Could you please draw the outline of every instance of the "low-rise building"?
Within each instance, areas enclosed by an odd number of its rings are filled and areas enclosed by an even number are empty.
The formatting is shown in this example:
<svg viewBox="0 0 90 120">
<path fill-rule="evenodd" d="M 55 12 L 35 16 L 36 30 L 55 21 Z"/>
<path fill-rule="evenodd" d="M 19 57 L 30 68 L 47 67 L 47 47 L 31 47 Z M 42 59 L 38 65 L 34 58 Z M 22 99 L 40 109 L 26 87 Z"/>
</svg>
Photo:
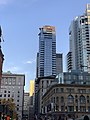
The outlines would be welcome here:
<svg viewBox="0 0 90 120">
<path fill-rule="evenodd" d="M 0 95 L 0 99 L 4 99 L 9 100 L 11 98 L 15 101 L 13 101 L 15 104 L 15 108 L 17 112 L 18 120 L 21 120 L 22 118 L 23 107 L 24 101 L 24 91 L 25 79 L 25 75 L 23 74 L 13 74 L 10 72 L 6 72 L 8 73 L 3 73 L 2 76 L 1 84 Z"/>
</svg>

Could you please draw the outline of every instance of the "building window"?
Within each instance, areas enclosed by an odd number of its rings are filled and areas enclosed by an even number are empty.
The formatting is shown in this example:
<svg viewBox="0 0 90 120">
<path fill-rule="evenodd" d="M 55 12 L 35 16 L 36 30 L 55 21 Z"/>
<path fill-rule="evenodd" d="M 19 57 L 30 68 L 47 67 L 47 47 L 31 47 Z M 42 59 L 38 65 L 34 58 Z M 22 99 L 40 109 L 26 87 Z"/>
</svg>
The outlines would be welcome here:
<svg viewBox="0 0 90 120">
<path fill-rule="evenodd" d="M 75 89 L 70 88 L 67 88 L 67 92 L 70 93 L 72 92 L 73 94 L 74 90 Z"/>
<path fill-rule="evenodd" d="M 20 93 L 20 91 L 17 92 Z"/>
<path fill-rule="evenodd" d="M 80 106 L 80 111 L 82 112 L 86 112 L 86 107 L 84 106 Z"/>
<path fill-rule="evenodd" d="M 90 93 L 90 89 L 88 89 L 88 93 Z"/>
<path fill-rule="evenodd" d="M 56 102 L 59 102 L 59 97 L 56 97 Z"/>
<path fill-rule="evenodd" d="M 4 94 L 4 97 L 6 97 L 6 94 Z"/>
<path fill-rule="evenodd" d="M 51 102 L 53 102 L 53 96 L 51 99 Z"/>
<path fill-rule="evenodd" d="M 68 106 L 68 110 L 67 108 L 68 112 L 73 112 L 74 110 L 74 106 Z"/>
<path fill-rule="evenodd" d="M 8 97 L 10 97 L 10 94 L 8 94 Z"/>
<path fill-rule="evenodd" d="M 78 89 L 78 92 L 81 93 L 86 93 L 86 89 Z"/>
<path fill-rule="evenodd" d="M 74 76 L 73 74 L 73 79 L 76 80 L 77 79 L 75 74 Z"/>
<path fill-rule="evenodd" d="M 82 94 L 80 97 L 80 103 L 83 104 L 86 102 L 85 98 Z"/>
<path fill-rule="evenodd" d="M 12 103 L 14 101 L 13 97 L 12 99 Z"/>
<path fill-rule="evenodd" d="M 83 76 L 80 75 L 79 78 L 81 80 L 83 80 Z"/>
<path fill-rule="evenodd" d="M 10 93 L 10 91 L 7 92 Z"/>
<path fill-rule="evenodd" d="M 61 92 L 64 92 L 64 88 L 61 88 Z"/>
<path fill-rule="evenodd" d="M 89 103 L 90 102 L 89 97 L 88 95 L 87 97 L 87 103 Z"/>
<path fill-rule="evenodd" d="M 87 98 L 87 103 L 89 103 L 89 100 Z"/>
<path fill-rule="evenodd" d="M 75 102 L 78 103 L 78 99 L 76 99 Z"/>
<path fill-rule="evenodd" d="M 5 84 L 8 84 L 8 82 L 5 82 Z"/>
<path fill-rule="evenodd" d="M 2 94 L 0 94 L 0 97 L 2 97 Z"/>
<path fill-rule="evenodd" d="M 56 88 L 56 93 L 60 92 L 59 91 L 59 88 Z"/>
<path fill-rule="evenodd" d="M 71 95 L 69 95 L 68 98 L 68 103 L 74 103 L 74 97 Z"/>
<path fill-rule="evenodd" d="M 62 95 L 61 97 L 61 103 L 65 102 L 64 101 L 64 97 Z"/>
<path fill-rule="evenodd" d="M 75 94 L 75 98 L 78 98 L 77 94 L 76 96 Z"/>
<path fill-rule="evenodd" d="M 14 97 L 14 93 L 13 92 L 12 97 Z"/>
<path fill-rule="evenodd" d="M 5 89 L 4 93 L 8 92 L 6 91 Z"/>
<path fill-rule="evenodd" d="M 76 106 L 76 111 L 78 111 L 78 106 Z"/>
<path fill-rule="evenodd" d="M 16 83 L 16 79 L 14 77 L 12 80 L 12 84 L 15 85 Z"/>
<path fill-rule="evenodd" d="M 88 106 L 88 112 L 90 112 L 90 106 Z"/>
<path fill-rule="evenodd" d="M 64 106 L 61 106 L 61 111 L 64 111 Z"/>
<path fill-rule="evenodd" d="M 54 104 L 55 102 L 55 96 L 54 98 Z"/>
<path fill-rule="evenodd" d="M 9 82 L 9 85 L 11 85 L 11 82 Z"/>
<path fill-rule="evenodd" d="M 56 111 L 59 111 L 59 107 L 60 106 L 56 105 Z"/>
<path fill-rule="evenodd" d="M 22 83 L 19 82 L 18 84 L 20 85 Z"/>
</svg>

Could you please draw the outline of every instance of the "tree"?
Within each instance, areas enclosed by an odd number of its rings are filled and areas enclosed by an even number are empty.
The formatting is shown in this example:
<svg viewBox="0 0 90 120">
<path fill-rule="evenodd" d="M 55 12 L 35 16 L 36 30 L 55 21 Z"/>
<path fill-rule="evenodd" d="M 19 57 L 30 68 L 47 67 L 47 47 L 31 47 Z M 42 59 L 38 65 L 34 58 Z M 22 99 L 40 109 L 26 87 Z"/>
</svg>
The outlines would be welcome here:
<svg viewBox="0 0 90 120">
<path fill-rule="evenodd" d="M 1 102 L 2 105 L 7 106 L 8 110 L 9 108 L 10 114 L 14 120 L 17 116 L 16 109 L 16 107 L 14 101 L 11 97 L 10 99 L 6 100 L 7 99 L 2 99 Z"/>
</svg>

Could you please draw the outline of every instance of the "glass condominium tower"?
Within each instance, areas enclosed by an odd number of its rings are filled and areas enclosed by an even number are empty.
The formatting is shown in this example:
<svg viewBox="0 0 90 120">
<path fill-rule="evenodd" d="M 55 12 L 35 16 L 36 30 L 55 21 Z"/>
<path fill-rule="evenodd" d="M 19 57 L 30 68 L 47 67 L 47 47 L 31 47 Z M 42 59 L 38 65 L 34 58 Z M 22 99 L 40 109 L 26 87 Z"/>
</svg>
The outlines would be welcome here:
<svg viewBox="0 0 90 120">
<path fill-rule="evenodd" d="M 44 77 L 42 76 L 46 77 L 44 76 L 56 75 L 56 36 L 55 27 L 53 26 L 44 26 L 38 29 L 40 30 L 39 37 L 39 51 L 37 59 L 39 60 L 37 60 L 38 62 L 38 71 L 37 69 L 38 73 L 37 73 L 38 75 L 36 76 L 40 77 Z"/>
<path fill-rule="evenodd" d="M 84 14 L 80 16 L 77 16 L 72 22 L 69 29 L 69 34 L 70 46 L 70 50 L 68 54 L 67 55 L 67 67 L 68 71 L 75 70 L 82 70 L 88 72 L 90 72 L 90 4 L 87 4 L 86 6 L 86 10 Z"/>
</svg>

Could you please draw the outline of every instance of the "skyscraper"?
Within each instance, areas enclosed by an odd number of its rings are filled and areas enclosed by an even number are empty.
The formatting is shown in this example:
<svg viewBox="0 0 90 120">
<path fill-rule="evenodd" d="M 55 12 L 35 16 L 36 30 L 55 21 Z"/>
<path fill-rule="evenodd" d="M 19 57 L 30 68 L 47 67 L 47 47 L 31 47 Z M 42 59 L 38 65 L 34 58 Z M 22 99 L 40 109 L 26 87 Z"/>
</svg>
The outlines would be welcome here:
<svg viewBox="0 0 90 120">
<path fill-rule="evenodd" d="M 90 4 L 87 4 L 85 13 L 83 15 L 79 16 L 76 17 L 72 22 L 69 29 L 69 34 L 70 46 L 70 50 L 68 54 L 67 55 L 67 67 L 68 71 L 73 70 L 71 69 L 75 70 L 79 69 L 80 71 L 80 69 L 84 71 L 90 72 Z"/>
<path fill-rule="evenodd" d="M 37 116 L 40 113 L 42 113 L 42 95 L 44 95 L 49 87 L 50 87 L 52 83 L 55 79 L 55 76 L 59 73 L 63 71 L 62 56 L 62 54 L 56 53 L 56 34 L 55 27 L 53 26 L 44 26 L 38 29 L 40 30 L 39 37 L 39 52 L 37 53 L 36 66 L 36 71 L 35 88 L 35 92 L 34 111 Z"/>
<path fill-rule="evenodd" d="M 40 30 L 39 37 L 39 48 L 38 63 L 38 77 L 45 76 L 56 75 L 56 36 L 55 27 L 51 26 L 44 26 L 38 29 Z"/>
<path fill-rule="evenodd" d="M 30 80 L 30 96 L 33 96 L 34 92 L 34 83 L 35 81 L 34 80 Z"/>
<path fill-rule="evenodd" d="M 38 29 L 40 29 L 39 38 L 39 52 L 37 53 L 36 68 L 36 78 L 41 77 L 49 76 L 53 75 L 57 75 L 58 73 L 63 72 L 63 55 L 59 53 L 57 55 L 56 50 L 56 34 L 55 27 L 53 26 L 44 26 L 40 28 Z"/>
<path fill-rule="evenodd" d="M 56 75 L 63 72 L 63 54 L 57 53 L 56 54 Z"/>
</svg>

